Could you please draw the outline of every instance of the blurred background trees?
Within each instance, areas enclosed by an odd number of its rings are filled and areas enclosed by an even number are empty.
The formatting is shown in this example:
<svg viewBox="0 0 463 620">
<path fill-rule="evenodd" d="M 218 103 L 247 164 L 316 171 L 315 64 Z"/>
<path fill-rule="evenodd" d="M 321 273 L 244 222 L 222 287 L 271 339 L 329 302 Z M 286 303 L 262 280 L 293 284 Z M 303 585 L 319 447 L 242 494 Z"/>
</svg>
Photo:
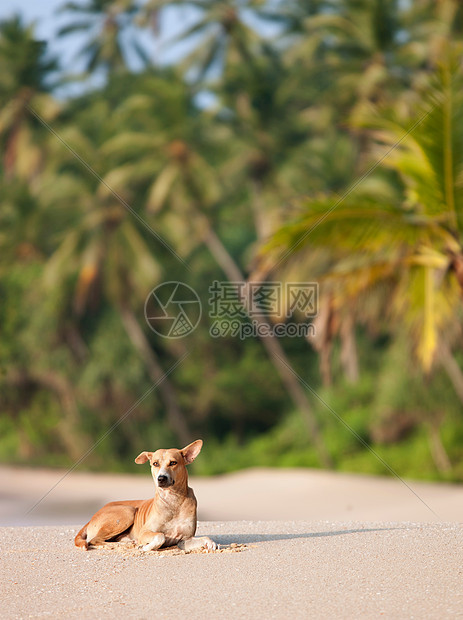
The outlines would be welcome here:
<svg viewBox="0 0 463 620">
<path fill-rule="evenodd" d="M 61 66 L 23 18 L 13 17 L 0 23 L 0 328 L 0 460 L 65 467 L 84 453 L 156 383 L 160 383 L 89 456 L 82 466 L 123 469 L 142 448 L 204 437 L 208 454 L 198 471 L 212 473 L 254 465 L 329 466 L 385 474 L 383 468 L 331 414 L 324 401 L 402 475 L 462 480 L 463 456 L 459 447 L 463 437 L 462 308 L 463 137 L 462 10 L 457 0 L 386 0 L 145 2 L 92 0 L 64 4 L 60 12 L 65 22 L 57 34 L 64 39 L 80 32 L 84 74 L 78 78 L 72 66 Z M 320 295 L 314 335 L 307 339 L 211 338 L 207 304 L 212 281 L 264 281 L 318 282 Z M 142 309 L 147 295 L 159 282 L 184 281 L 197 291 L 204 305 L 201 323 L 187 339 L 165 340 L 147 327 Z M 166 40 L 178 59 L 170 66 L 161 66 L 142 42 L 163 35 L 165 11 L 188 17 L 181 34 Z M 77 96 L 57 98 L 56 87 L 70 80 L 83 80 Z M 321 396 L 314 398 L 303 382 Z"/>
</svg>

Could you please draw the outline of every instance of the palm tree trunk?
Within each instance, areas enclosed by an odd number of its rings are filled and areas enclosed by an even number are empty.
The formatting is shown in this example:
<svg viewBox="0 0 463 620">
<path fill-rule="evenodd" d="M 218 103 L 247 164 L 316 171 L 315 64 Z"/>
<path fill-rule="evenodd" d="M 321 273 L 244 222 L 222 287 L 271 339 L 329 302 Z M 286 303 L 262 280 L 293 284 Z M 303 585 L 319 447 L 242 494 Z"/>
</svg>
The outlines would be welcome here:
<svg viewBox="0 0 463 620">
<path fill-rule="evenodd" d="M 437 469 L 440 473 L 446 473 L 452 470 L 452 466 L 449 457 L 442 442 L 439 429 L 439 425 L 435 422 L 430 422 L 428 425 L 428 432 L 431 454 Z"/>
<path fill-rule="evenodd" d="M 357 383 L 359 378 L 359 373 L 357 349 L 355 337 L 355 325 L 353 316 L 350 312 L 347 316 L 343 317 L 340 328 L 341 349 L 340 356 L 340 360 L 347 380 L 351 383 Z"/>
<path fill-rule="evenodd" d="M 261 241 L 269 237 L 272 231 L 268 215 L 264 211 L 262 200 L 262 183 L 254 178 L 251 185 L 252 189 L 251 211 L 253 215 L 255 231 L 256 231 L 258 240 Z"/>
<path fill-rule="evenodd" d="M 322 380 L 323 387 L 330 387 L 332 384 L 332 373 L 331 362 L 332 344 L 332 340 L 322 345 L 323 346 L 319 349 L 320 363 L 320 372 Z"/>
<path fill-rule="evenodd" d="M 452 384 L 453 388 L 461 403 L 463 404 L 463 373 L 446 343 L 441 342 L 439 348 L 440 362 Z"/>
<path fill-rule="evenodd" d="M 171 428 L 176 434 L 184 446 L 190 443 L 192 436 L 184 415 L 181 410 L 176 397 L 175 391 L 169 379 L 162 368 L 158 359 L 148 341 L 133 312 L 123 304 L 119 308 L 124 327 L 131 342 L 144 361 L 149 375 L 153 382 L 159 382 L 159 389 L 166 408 L 168 420 Z"/>
<path fill-rule="evenodd" d="M 263 345 L 273 365 L 277 371 L 294 404 L 302 414 L 319 456 L 322 465 L 326 467 L 332 467 L 332 460 L 325 447 L 322 438 L 318 422 L 309 403 L 306 395 L 283 349 L 277 339 L 270 333 L 266 336 L 260 336 Z M 208 219 L 197 211 L 196 217 L 200 222 L 204 232 L 203 239 L 205 244 L 218 264 L 223 270 L 229 281 L 246 282 L 239 268 L 209 223 Z M 269 325 L 265 317 L 261 315 L 252 315 L 259 325 Z M 242 299 L 243 305 L 246 309 L 246 301 Z"/>
<path fill-rule="evenodd" d="M 332 368 L 331 359 L 333 344 L 333 331 L 332 327 L 333 317 L 331 298 L 328 294 L 320 299 L 320 309 L 318 314 L 313 323 L 314 327 L 314 334 L 310 334 L 307 339 L 319 355 L 320 365 L 320 373 L 324 387 L 332 386 Z"/>
</svg>

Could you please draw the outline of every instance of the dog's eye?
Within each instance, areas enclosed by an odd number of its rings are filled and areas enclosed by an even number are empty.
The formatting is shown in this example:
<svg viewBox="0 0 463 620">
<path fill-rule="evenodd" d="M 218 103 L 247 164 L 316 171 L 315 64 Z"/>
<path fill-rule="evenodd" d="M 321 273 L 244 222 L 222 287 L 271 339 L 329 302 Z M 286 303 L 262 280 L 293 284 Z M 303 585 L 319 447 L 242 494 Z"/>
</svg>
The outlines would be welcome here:
<svg viewBox="0 0 463 620">
<path fill-rule="evenodd" d="M 152 466 L 157 467 L 159 467 L 159 463 L 156 461 L 154 462 L 153 462 Z"/>
<path fill-rule="evenodd" d="M 176 465 L 178 463 L 175 461 L 170 461 L 169 466 L 171 467 Z"/>
</svg>

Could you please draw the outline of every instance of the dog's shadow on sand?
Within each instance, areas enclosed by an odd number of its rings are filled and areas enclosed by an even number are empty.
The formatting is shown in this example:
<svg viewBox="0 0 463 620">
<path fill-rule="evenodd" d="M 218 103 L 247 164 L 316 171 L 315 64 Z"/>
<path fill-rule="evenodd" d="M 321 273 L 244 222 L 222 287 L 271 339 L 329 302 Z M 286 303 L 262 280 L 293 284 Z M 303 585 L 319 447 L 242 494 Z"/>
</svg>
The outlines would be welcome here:
<svg viewBox="0 0 463 620">
<path fill-rule="evenodd" d="M 351 529 L 332 531 L 324 531 L 320 532 L 273 534 L 253 534 L 219 535 L 213 534 L 212 537 L 219 545 L 229 545 L 233 543 L 242 544 L 248 544 L 274 541 L 298 539 L 307 539 L 323 537 L 339 536 L 343 535 L 395 530 L 401 528 L 393 527 L 387 528 L 365 528 Z"/>
</svg>

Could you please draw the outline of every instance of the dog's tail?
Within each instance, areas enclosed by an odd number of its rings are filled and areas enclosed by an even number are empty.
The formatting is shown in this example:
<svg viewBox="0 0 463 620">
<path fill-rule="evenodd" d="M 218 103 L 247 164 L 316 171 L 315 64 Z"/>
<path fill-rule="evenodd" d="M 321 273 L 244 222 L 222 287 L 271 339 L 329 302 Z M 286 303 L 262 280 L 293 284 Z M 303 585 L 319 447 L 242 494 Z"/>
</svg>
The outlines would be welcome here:
<svg viewBox="0 0 463 620">
<path fill-rule="evenodd" d="M 87 524 L 83 526 L 81 530 L 79 531 L 74 540 L 75 544 L 76 547 L 80 548 L 85 551 L 88 550 L 87 535 L 87 530 L 88 522 Z"/>
</svg>

